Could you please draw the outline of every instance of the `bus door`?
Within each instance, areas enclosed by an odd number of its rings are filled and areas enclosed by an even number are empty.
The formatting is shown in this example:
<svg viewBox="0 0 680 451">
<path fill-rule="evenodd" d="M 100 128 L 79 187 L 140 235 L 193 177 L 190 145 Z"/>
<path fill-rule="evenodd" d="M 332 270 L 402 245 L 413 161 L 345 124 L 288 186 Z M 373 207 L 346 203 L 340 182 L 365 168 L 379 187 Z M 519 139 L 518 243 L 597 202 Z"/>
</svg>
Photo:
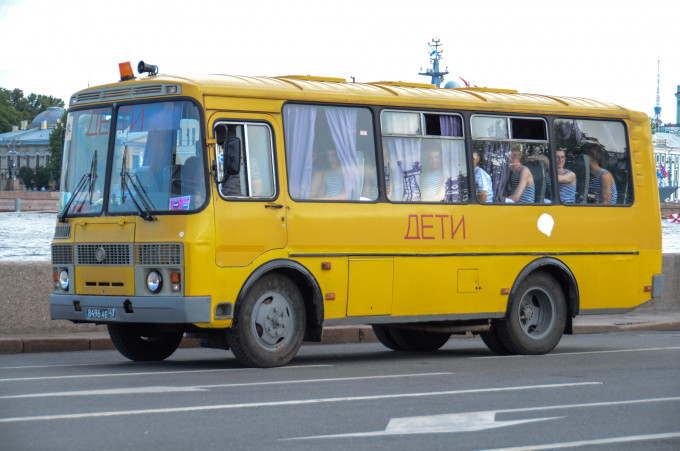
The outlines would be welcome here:
<svg viewBox="0 0 680 451">
<path fill-rule="evenodd" d="M 286 211 L 284 197 L 280 195 L 277 183 L 276 159 L 274 157 L 271 118 L 267 116 L 267 120 L 257 121 L 240 121 L 225 119 L 218 119 L 214 122 L 213 131 L 217 141 L 216 148 L 216 160 L 218 164 L 218 178 L 223 181 L 217 184 L 217 195 L 215 201 L 216 265 L 222 267 L 249 265 L 256 258 L 268 250 L 285 248 L 287 241 L 287 230 Z"/>
</svg>

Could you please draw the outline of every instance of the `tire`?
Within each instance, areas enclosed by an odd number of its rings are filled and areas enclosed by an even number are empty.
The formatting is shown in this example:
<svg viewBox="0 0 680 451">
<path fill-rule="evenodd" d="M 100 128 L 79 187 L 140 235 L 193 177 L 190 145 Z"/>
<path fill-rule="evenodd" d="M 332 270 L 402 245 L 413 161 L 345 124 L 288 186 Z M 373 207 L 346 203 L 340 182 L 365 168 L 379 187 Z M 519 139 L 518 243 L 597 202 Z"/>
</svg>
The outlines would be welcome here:
<svg viewBox="0 0 680 451">
<path fill-rule="evenodd" d="M 115 347 L 122 355 L 131 360 L 136 361 L 161 361 L 172 355 L 179 346 L 182 340 L 183 332 L 162 331 L 157 325 L 134 324 L 126 324 L 110 323 L 108 326 L 109 335 Z"/>
<path fill-rule="evenodd" d="M 390 332 L 390 328 L 386 326 L 376 325 L 372 325 L 373 331 L 380 343 L 389 349 L 396 351 L 403 351 L 403 348 L 398 345 L 392 336 Z"/>
<path fill-rule="evenodd" d="M 565 329 L 567 312 L 564 294 L 561 287 L 555 278 L 546 272 L 536 272 L 526 277 L 520 284 L 512 300 L 508 317 L 504 320 L 495 322 L 498 337 L 503 346 L 512 354 L 522 354 L 531 355 L 544 354 L 552 351 L 559 342 Z"/>
<path fill-rule="evenodd" d="M 234 355 L 241 364 L 250 367 L 273 367 L 285 365 L 294 357 L 301 346 L 305 331 L 306 314 L 301 293 L 294 283 L 286 277 L 276 274 L 270 274 L 264 276 L 251 287 L 236 310 L 233 325 L 227 332 L 227 340 Z"/>
<path fill-rule="evenodd" d="M 480 335 L 484 343 L 490 350 L 496 354 L 501 355 L 508 355 L 512 354 L 502 342 L 498 335 L 497 326 L 492 321 L 491 329 L 487 332 L 481 332 Z"/>
<path fill-rule="evenodd" d="M 449 339 L 450 333 L 431 332 L 393 327 L 389 327 L 389 333 L 394 341 L 401 350 L 411 352 L 430 352 L 435 351 L 442 347 Z"/>
</svg>

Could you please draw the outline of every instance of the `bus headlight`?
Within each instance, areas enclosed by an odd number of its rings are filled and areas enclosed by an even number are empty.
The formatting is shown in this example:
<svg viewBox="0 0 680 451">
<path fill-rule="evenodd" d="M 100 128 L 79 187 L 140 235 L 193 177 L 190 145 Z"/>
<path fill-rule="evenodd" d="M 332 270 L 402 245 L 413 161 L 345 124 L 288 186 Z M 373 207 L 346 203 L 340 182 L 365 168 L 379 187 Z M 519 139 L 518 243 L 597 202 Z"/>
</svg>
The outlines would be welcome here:
<svg viewBox="0 0 680 451">
<path fill-rule="evenodd" d="M 162 277 L 160 273 L 155 270 L 151 270 L 148 275 L 146 279 L 147 287 L 153 294 L 159 292 L 162 286 Z"/>
<path fill-rule="evenodd" d="M 58 283 L 59 286 L 62 290 L 67 291 L 69 286 L 69 282 L 70 282 L 68 273 L 66 270 L 62 270 L 59 274 Z"/>
</svg>

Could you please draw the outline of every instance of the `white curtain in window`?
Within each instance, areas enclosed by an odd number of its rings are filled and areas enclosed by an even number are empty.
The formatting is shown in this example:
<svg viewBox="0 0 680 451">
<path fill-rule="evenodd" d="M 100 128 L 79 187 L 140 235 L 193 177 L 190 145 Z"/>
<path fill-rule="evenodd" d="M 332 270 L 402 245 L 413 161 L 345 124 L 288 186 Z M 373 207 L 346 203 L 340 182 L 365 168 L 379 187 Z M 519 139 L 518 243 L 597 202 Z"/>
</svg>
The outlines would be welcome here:
<svg viewBox="0 0 680 451">
<path fill-rule="evenodd" d="M 406 200 L 417 201 L 421 200 L 419 188 L 420 180 L 420 159 L 422 144 L 421 138 L 411 138 L 389 137 L 384 137 L 384 144 L 388 151 L 389 157 L 390 190 L 389 199 L 399 201 Z M 405 188 L 405 186 L 407 192 L 405 197 Z"/>
<path fill-rule="evenodd" d="M 293 198 L 309 198 L 311 182 L 313 157 L 312 152 L 314 140 L 314 126 L 317 112 L 317 108 L 304 105 L 287 105 L 284 109 L 285 139 L 288 169 L 288 181 L 290 193 Z"/>
<path fill-rule="evenodd" d="M 396 112 L 384 112 L 382 116 L 382 132 L 386 134 L 404 134 L 417 135 L 421 133 L 420 128 L 420 113 Z"/>
<path fill-rule="evenodd" d="M 451 199 L 447 199 L 448 201 L 457 202 L 461 201 L 460 195 L 461 181 L 467 172 L 465 158 L 465 149 L 463 140 L 446 140 L 442 139 L 442 162 L 443 176 L 445 183 L 450 179 L 452 183 L 451 190 Z M 449 189 L 445 190 L 449 195 Z"/>
<path fill-rule="evenodd" d="M 356 108 L 333 107 L 327 107 L 325 110 L 331 134 L 341 165 L 344 179 L 345 195 L 347 200 L 358 200 L 361 193 L 361 176 L 359 172 L 356 143 L 357 137 L 357 120 L 358 112 Z"/>
</svg>

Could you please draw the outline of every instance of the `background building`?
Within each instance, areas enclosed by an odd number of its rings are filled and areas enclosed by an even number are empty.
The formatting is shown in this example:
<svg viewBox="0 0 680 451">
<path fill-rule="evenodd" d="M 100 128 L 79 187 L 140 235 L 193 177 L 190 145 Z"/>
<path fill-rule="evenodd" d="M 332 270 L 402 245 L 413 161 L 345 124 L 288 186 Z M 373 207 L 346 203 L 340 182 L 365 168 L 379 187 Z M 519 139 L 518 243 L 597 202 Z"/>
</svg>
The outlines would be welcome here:
<svg viewBox="0 0 680 451">
<path fill-rule="evenodd" d="M 51 133 L 63 116 L 65 109 L 60 107 L 50 107 L 35 117 L 32 122 L 24 121 L 19 125 L 15 126 L 12 131 L 0 134 L 0 182 L 6 181 L 10 174 L 10 167 L 13 166 L 15 177 L 21 167 L 28 166 L 35 170 L 46 165 L 49 160 L 49 138 Z M 5 187 L 5 183 L 0 183 L 0 190 Z"/>
</svg>

